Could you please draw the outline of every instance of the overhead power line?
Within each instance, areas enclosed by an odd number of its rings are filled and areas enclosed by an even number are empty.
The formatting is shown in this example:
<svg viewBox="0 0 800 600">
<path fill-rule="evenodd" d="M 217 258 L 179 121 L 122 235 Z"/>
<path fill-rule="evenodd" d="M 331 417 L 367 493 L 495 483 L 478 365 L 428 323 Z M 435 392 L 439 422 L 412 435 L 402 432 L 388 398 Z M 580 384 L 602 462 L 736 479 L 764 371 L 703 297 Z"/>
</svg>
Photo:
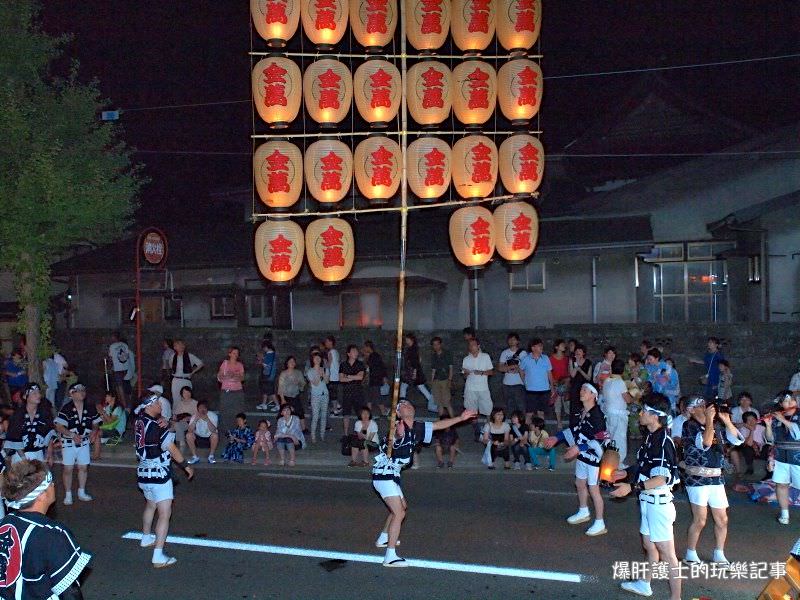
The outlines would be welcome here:
<svg viewBox="0 0 800 600">
<path fill-rule="evenodd" d="M 628 69 L 545 76 L 544 80 L 549 80 L 617 75 L 650 72 L 703 68 L 761 62 L 773 61 L 800 58 L 800 53 L 790 54 L 712 62 Z M 232 100 L 150 106 L 118 109 L 123 113 L 141 111 L 200 107 L 250 103 L 250 99 L 244 100 Z"/>
</svg>

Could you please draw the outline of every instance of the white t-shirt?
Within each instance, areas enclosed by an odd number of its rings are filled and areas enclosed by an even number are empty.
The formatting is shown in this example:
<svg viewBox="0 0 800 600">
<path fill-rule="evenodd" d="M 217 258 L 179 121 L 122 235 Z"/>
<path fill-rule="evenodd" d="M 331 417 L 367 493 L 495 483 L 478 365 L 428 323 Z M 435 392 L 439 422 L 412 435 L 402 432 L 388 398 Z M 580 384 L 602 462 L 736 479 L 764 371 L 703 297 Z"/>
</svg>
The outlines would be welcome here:
<svg viewBox="0 0 800 600">
<path fill-rule="evenodd" d="M 190 420 L 189 426 L 195 425 L 195 434 L 204 438 L 210 437 L 212 433 L 209 428 L 208 424 L 204 419 L 200 419 L 198 414 L 195 414 Z M 208 415 L 209 419 L 214 426 L 218 428 L 218 417 L 215 411 L 208 411 Z"/>
<path fill-rule="evenodd" d="M 510 373 L 506 372 L 503 377 L 502 385 L 523 385 L 523 382 L 519 373 Z M 504 364 L 515 355 L 516 352 L 507 347 L 500 355 L 499 360 L 499 364 Z M 516 358 L 521 361 L 527 354 L 524 350 L 520 350 Z"/>
<path fill-rule="evenodd" d="M 58 353 L 54 353 L 52 359 L 56 364 L 58 369 L 57 373 L 59 377 L 63 374 L 64 370 L 69 366 L 66 360 L 62 355 Z"/>
<path fill-rule="evenodd" d="M 367 432 L 366 434 L 367 440 L 376 440 L 378 432 L 378 425 L 374 420 L 370 420 L 370 421 L 367 427 Z M 364 425 L 360 419 L 354 422 L 353 433 L 361 433 Z"/>
<path fill-rule="evenodd" d="M 678 438 L 682 437 L 683 426 L 687 420 L 687 416 L 680 414 L 673 419 L 671 429 L 670 436 L 673 438 Z"/>
<path fill-rule="evenodd" d="M 627 392 L 627 386 L 623 380 L 616 377 L 611 377 L 604 382 L 602 393 L 603 397 L 603 412 L 607 414 L 622 411 L 627 412 L 627 405 L 622 395 Z"/>
<path fill-rule="evenodd" d="M 746 412 L 752 412 L 756 414 L 757 418 L 760 418 L 760 414 L 758 410 L 752 407 L 743 412 L 742 406 L 736 406 L 731 409 L 731 418 L 733 423 L 738 424 L 743 423 L 742 415 Z"/>
<path fill-rule="evenodd" d="M 171 419 L 172 415 L 172 409 L 170 401 L 166 397 L 160 396 L 159 400 L 161 407 L 161 415 L 167 419 Z"/>
<path fill-rule="evenodd" d="M 493 369 L 493 364 L 489 355 L 480 351 L 476 357 L 469 353 L 462 361 L 462 369 L 470 371 L 488 371 Z M 471 373 L 466 377 L 465 391 L 489 391 L 488 380 L 488 376 Z"/>
<path fill-rule="evenodd" d="M 162 353 L 162 370 L 171 370 L 172 366 L 172 359 L 176 352 L 171 348 L 165 348 Z"/>
<path fill-rule="evenodd" d="M 179 377 L 187 375 L 192 371 L 184 372 L 183 367 L 184 362 L 183 355 L 180 355 L 175 362 L 175 369 L 174 376 Z M 188 357 L 191 365 L 195 367 L 202 367 L 203 363 L 198 357 L 191 353 L 188 353 Z M 170 367 L 171 369 L 171 362 Z"/>
<path fill-rule="evenodd" d="M 112 343 L 109 347 L 109 355 L 112 359 L 113 369 L 116 372 L 128 370 L 128 362 L 130 358 L 130 350 L 127 344 L 120 341 Z"/>
<path fill-rule="evenodd" d="M 331 348 L 328 352 L 328 359 L 329 381 L 332 382 L 339 382 L 340 357 L 338 352 L 335 348 Z"/>
</svg>

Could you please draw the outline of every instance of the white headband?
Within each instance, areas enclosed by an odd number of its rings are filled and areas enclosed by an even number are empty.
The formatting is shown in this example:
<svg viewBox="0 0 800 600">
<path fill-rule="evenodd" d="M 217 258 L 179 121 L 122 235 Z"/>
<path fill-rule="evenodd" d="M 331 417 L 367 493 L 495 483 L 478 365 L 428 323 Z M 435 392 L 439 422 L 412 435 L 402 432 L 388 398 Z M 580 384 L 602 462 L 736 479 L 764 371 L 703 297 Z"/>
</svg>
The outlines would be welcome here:
<svg viewBox="0 0 800 600">
<path fill-rule="evenodd" d="M 672 424 L 672 417 L 667 413 L 658 409 L 656 409 L 646 404 L 645 403 L 641 409 L 645 411 L 655 415 L 659 417 L 666 417 L 666 425 L 669 429 Z"/>
<path fill-rule="evenodd" d="M 13 501 L 11 500 L 4 500 L 9 509 L 19 509 L 33 503 L 41 494 L 45 492 L 52 482 L 53 478 L 52 473 L 48 471 L 42 482 L 33 490 L 24 497 L 18 500 Z"/>
<path fill-rule="evenodd" d="M 135 408 L 134 413 L 137 415 L 148 406 L 152 405 L 160 400 L 160 394 L 155 393 L 150 396 L 146 398 Z"/>
<path fill-rule="evenodd" d="M 598 391 L 595 387 L 595 386 L 589 383 L 584 383 L 581 388 L 585 388 L 587 389 L 595 395 L 595 397 L 598 397 L 599 395 Z"/>
</svg>

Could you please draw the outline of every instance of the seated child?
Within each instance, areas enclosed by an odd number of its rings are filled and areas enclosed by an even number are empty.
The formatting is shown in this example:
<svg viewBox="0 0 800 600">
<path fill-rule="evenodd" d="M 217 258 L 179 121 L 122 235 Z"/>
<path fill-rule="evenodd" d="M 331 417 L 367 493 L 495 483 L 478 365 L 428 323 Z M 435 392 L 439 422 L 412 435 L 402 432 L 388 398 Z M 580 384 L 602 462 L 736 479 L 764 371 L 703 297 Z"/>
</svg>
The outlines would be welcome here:
<svg viewBox="0 0 800 600">
<path fill-rule="evenodd" d="M 549 460 L 548 471 L 552 472 L 555 471 L 556 459 L 556 455 L 555 448 L 546 449 L 543 444 L 549 436 L 548 432 L 544 430 L 544 420 L 538 417 L 534 417 L 531 421 L 531 429 L 529 432 L 529 452 L 531 460 L 533 464 L 533 469 L 538 469 L 539 465 L 537 457 L 547 455 Z"/>
<path fill-rule="evenodd" d="M 244 451 L 252 446 L 254 442 L 254 435 L 251 429 L 247 426 L 245 413 L 238 413 L 236 416 L 236 428 L 232 429 L 227 432 L 228 442 L 223 454 L 223 460 L 234 462 L 243 463 Z"/>
<path fill-rule="evenodd" d="M 270 424 L 268 420 L 263 419 L 259 421 L 254 438 L 252 464 L 255 465 L 257 461 L 259 450 L 263 450 L 265 456 L 264 461 L 264 465 L 271 465 L 270 452 L 273 448 L 272 435 L 269 430 Z"/>
<path fill-rule="evenodd" d="M 514 469 L 519 471 L 524 463 L 527 470 L 532 470 L 532 466 L 530 462 L 529 448 L 529 435 L 528 428 L 525 424 L 525 414 L 521 411 L 514 411 L 511 415 L 511 429 L 510 433 L 511 441 L 511 450 L 513 457 Z"/>
</svg>

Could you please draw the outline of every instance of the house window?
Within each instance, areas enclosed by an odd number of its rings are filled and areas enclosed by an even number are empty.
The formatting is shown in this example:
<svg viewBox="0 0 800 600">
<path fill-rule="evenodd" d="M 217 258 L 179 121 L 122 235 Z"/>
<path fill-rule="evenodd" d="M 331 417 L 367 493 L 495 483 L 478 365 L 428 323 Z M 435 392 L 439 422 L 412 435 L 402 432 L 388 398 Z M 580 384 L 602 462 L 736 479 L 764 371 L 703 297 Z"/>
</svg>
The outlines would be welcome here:
<svg viewBox="0 0 800 600">
<path fill-rule="evenodd" d="M 268 326 L 273 325 L 274 311 L 274 298 L 272 295 L 260 294 L 253 294 L 246 297 L 248 320 L 248 324 L 252 326 Z"/>
<path fill-rule="evenodd" d="M 380 292 L 378 290 L 344 291 L 340 296 L 340 328 L 355 328 L 378 327 L 382 326 L 380 299 Z"/>
<path fill-rule="evenodd" d="M 535 260 L 524 265 L 512 265 L 510 276 L 510 290 L 537 291 L 545 291 L 545 262 L 542 260 Z"/>
<path fill-rule="evenodd" d="M 161 296 L 142 296 L 140 306 L 141 312 L 138 316 L 142 319 L 142 323 L 161 323 L 164 319 L 164 309 Z M 131 317 L 136 306 L 135 298 L 121 298 L 118 300 L 119 322 L 122 325 L 134 321 Z"/>
<path fill-rule="evenodd" d="M 727 264 L 723 259 L 714 261 L 694 261 L 656 264 L 653 273 L 654 320 L 658 322 L 728 322 L 728 312 Z"/>
<path fill-rule="evenodd" d="M 211 319 L 224 319 L 233 318 L 236 316 L 235 297 L 231 295 L 227 296 L 216 296 L 211 298 Z"/>
</svg>

